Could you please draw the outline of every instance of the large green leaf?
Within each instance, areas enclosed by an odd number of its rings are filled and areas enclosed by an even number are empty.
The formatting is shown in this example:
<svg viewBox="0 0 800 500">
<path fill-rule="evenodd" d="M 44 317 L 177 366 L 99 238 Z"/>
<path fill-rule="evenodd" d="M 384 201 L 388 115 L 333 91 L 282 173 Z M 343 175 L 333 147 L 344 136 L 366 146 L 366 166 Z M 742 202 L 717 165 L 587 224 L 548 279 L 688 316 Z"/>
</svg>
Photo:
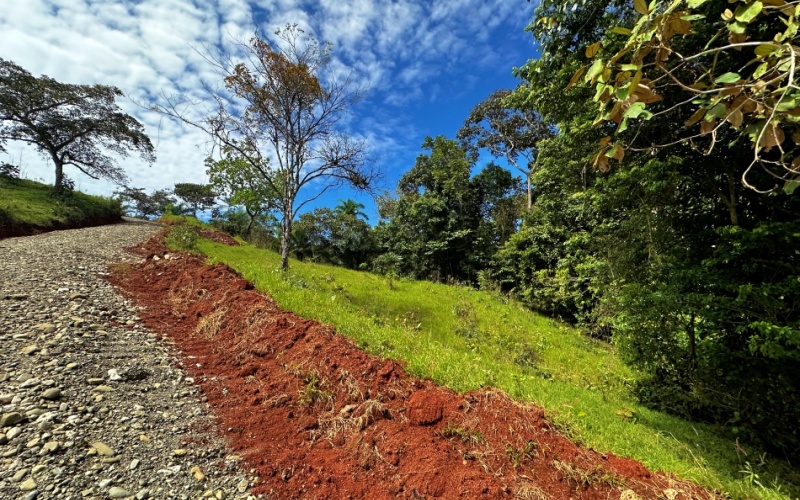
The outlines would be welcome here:
<svg viewBox="0 0 800 500">
<path fill-rule="evenodd" d="M 742 23 L 749 23 L 753 21 L 763 10 L 763 6 L 762 2 L 757 0 L 752 3 L 748 5 L 744 5 L 740 6 L 736 9 L 735 16 L 736 20 Z"/>
<path fill-rule="evenodd" d="M 728 72 L 718 77 L 715 81 L 715 83 L 734 83 L 738 82 L 741 78 L 739 74 L 732 72 Z"/>
</svg>

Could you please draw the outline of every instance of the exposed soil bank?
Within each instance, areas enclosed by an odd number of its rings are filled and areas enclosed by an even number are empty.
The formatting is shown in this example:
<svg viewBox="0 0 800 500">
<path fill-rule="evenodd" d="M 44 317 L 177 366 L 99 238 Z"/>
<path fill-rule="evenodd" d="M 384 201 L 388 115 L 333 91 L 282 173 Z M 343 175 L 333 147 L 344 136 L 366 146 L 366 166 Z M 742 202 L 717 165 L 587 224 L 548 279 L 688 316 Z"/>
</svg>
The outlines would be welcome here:
<svg viewBox="0 0 800 500">
<path fill-rule="evenodd" d="M 517 403 L 500 391 L 487 389 L 462 395 L 407 375 L 399 363 L 370 356 L 329 327 L 279 309 L 275 303 L 223 265 L 207 266 L 200 257 L 184 255 L 165 257 L 166 250 L 156 237 L 135 250 L 149 259 L 128 269 L 118 269 L 112 280 L 126 295 L 147 308 L 140 315 L 146 325 L 174 343 L 183 354 L 183 367 L 205 391 L 231 447 L 256 471 L 261 480 L 253 490 L 275 498 L 454 498 L 613 499 L 662 498 L 686 500 L 715 497 L 694 484 L 650 472 L 639 462 L 579 447 L 558 433 L 536 405 Z"/>
</svg>

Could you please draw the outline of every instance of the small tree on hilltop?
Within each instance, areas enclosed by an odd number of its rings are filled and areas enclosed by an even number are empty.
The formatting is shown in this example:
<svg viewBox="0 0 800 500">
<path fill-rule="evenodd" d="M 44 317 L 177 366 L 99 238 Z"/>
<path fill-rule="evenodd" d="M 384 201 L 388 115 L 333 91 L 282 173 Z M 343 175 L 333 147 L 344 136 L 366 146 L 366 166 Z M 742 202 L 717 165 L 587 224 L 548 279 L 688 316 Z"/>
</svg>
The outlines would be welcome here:
<svg viewBox="0 0 800 500">
<path fill-rule="evenodd" d="M 102 85 L 78 85 L 61 83 L 44 75 L 38 78 L 13 62 L 0 59 L 0 146 L 5 141 L 20 141 L 33 145 L 38 151 L 52 160 L 55 167 L 55 189 L 60 192 L 64 183 L 64 166 L 70 165 L 94 179 L 103 178 L 122 184 L 126 179 L 124 172 L 109 152 L 126 158 L 131 151 L 138 152 L 147 163 L 155 162 L 154 148 L 141 123 L 129 115 L 122 113 L 115 100 L 123 94 L 117 87 Z"/>
<path fill-rule="evenodd" d="M 206 210 L 212 207 L 216 203 L 215 194 L 212 186 L 208 184 L 182 183 L 176 183 L 173 191 L 175 195 L 187 203 L 191 208 L 195 218 L 197 218 L 197 214 L 199 210 Z"/>
<path fill-rule="evenodd" d="M 148 195 L 143 188 L 136 188 L 126 187 L 116 192 L 124 204 L 124 208 L 128 213 L 132 213 L 140 217 L 145 218 L 156 217 L 162 215 L 166 210 L 168 205 L 175 203 L 175 199 L 169 190 L 155 190 L 152 194 Z"/>
<path fill-rule="evenodd" d="M 277 207 L 281 214 L 281 268 L 287 271 L 292 229 L 292 222 L 298 210 L 332 187 L 345 184 L 364 190 L 369 189 L 377 173 L 367 166 L 364 143 L 339 131 L 338 125 L 349 109 L 360 97 L 360 91 L 348 80 L 322 79 L 321 74 L 328 61 L 328 46 L 321 47 L 313 37 L 308 37 L 294 24 L 276 32 L 282 43 L 277 47 L 256 36 L 239 46 L 245 53 L 244 62 L 236 62 L 229 57 L 210 59 L 223 74 L 227 92 L 215 94 L 216 110 L 210 117 L 198 122 L 188 119 L 181 106 L 185 101 L 167 99 L 167 105 L 153 108 L 208 132 L 216 143 L 247 162 L 269 187 L 277 201 Z M 300 191 L 313 183 L 320 188 L 315 194 L 300 199 Z"/>
</svg>

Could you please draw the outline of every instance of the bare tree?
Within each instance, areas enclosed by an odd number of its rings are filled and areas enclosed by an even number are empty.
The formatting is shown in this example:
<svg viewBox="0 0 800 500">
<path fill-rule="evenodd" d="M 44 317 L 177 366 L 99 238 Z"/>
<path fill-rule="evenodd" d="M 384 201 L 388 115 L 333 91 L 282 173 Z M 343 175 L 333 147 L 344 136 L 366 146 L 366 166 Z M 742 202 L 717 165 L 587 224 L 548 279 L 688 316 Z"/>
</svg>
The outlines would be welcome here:
<svg viewBox="0 0 800 500">
<path fill-rule="evenodd" d="M 165 105 L 154 107 L 159 111 L 182 120 L 209 133 L 216 145 L 247 162 L 264 180 L 274 194 L 281 214 L 281 267 L 288 270 L 292 222 L 297 211 L 332 187 L 348 184 L 358 189 L 368 190 L 377 177 L 377 172 L 367 163 L 364 142 L 340 132 L 338 125 L 361 96 L 361 92 L 350 80 L 322 79 L 321 74 L 329 60 L 330 47 L 305 34 L 294 24 L 276 32 L 281 43 L 273 45 L 256 35 L 247 42 L 237 43 L 246 56 L 239 63 L 229 56 L 205 56 L 223 76 L 225 91 L 213 93 L 215 108 L 209 117 L 196 121 L 185 116 L 184 100 L 167 97 Z M 321 186 L 320 190 L 308 197 L 299 197 L 301 191 L 312 183 Z"/>
</svg>

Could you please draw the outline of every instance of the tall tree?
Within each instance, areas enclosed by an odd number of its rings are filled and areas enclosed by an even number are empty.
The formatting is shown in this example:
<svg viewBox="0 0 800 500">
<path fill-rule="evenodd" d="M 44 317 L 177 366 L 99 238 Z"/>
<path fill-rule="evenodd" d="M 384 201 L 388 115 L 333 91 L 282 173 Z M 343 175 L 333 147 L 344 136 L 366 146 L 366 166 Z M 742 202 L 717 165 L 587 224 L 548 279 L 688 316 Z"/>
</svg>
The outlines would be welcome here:
<svg viewBox="0 0 800 500">
<path fill-rule="evenodd" d="M 154 149 L 140 122 L 121 111 L 115 100 L 124 94 L 113 86 L 65 84 L 43 75 L 37 78 L 21 67 L 10 61 L 0 59 L 0 146 L 3 141 L 20 141 L 33 145 L 38 151 L 52 160 L 55 168 L 55 188 L 60 191 L 64 178 L 64 166 L 72 166 L 92 178 L 105 178 L 121 184 L 127 179 L 124 172 L 113 156 L 127 157 L 130 152 L 138 152 L 143 160 L 151 164 L 155 159 Z"/>
<path fill-rule="evenodd" d="M 361 93 L 348 79 L 340 80 L 325 72 L 329 58 L 329 47 L 308 36 L 294 24 L 276 32 L 281 43 L 273 45 L 257 36 L 239 46 L 246 53 L 246 58 L 218 57 L 211 60 L 223 75 L 226 92 L 215 95 L 216 113 L 201 122 L 188 120 L 180 107 L 183 101 L 168 98 L 167 105 L 155 108 L 209 132 L 216 143 L 240 157 L 260 173 L 275 195 L 281 216 L 281 267 L 288 270 L 293 218 L 298 210 L 333 187 L 346 183 L 359 190 L 368 190 L 378 174 L 366 160 L 366 147 L 364 142 L 341 132 L 339 123 L 353 104 L 359 100 Z M 300 192 L 312 184 L 319 188 L 316 193 L 301 198 Z"/>
<path fill-rule="evenodd" d="M 191 208 L 193 214 L 197 219 L 197 214 L 199 210 L 206 210 L 212 207 L 216 201 L 216 196 L 212 185 L 208 184 L 184 183 L 176 183 L 174 187 L 174 194 L 188 204 Z"/>
<path fill-rule="evenodd" d="M 527 189 L 527 207 L 530 211 L 533 202 L 531 177 L 535 169 L 539 142 L 553 135 L 549 126 L 542 119 L 539 113 L 529 107 L 515 106 L 507 99 L 511 94 L 511 90 L 498 90 L 474 107 L 457 135 L 463 146 L 476 153 L 479 149 L 487 149 L 494 157 L 503 157 L 526 177 Z"/>
</svg>

